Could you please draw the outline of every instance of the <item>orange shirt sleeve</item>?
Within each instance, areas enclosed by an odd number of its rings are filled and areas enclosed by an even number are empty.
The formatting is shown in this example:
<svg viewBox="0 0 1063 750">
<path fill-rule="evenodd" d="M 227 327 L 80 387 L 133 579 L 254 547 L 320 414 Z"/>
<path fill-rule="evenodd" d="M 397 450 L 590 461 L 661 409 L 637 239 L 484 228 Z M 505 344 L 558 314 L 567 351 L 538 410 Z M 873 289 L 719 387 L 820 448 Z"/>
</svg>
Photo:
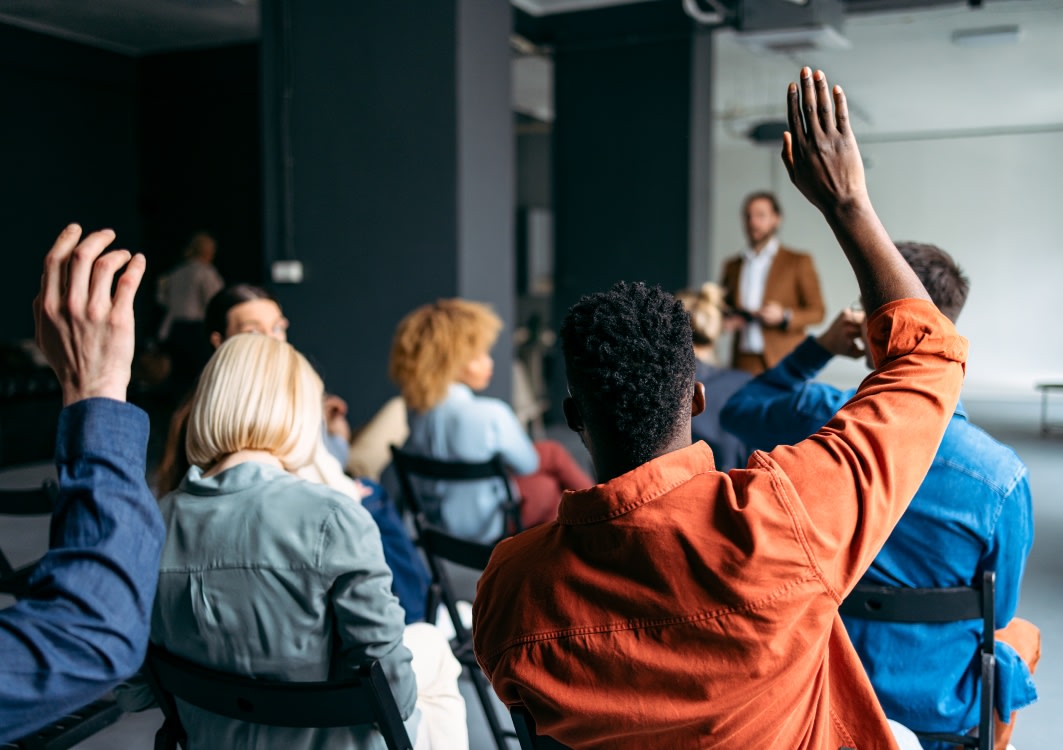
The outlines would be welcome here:
<svg viewBox="0 0 1063 750">
<path fill-rule="evenodd" d="M 864 573 L 898 521 L 926 475 L 960 396 L 968 343 L 928 300 L 898 300 L 877 310 L 868 321 L 868 344 L 879 367 L 864 380 L 856 394 L 819 432 L 794 446 L 780 446 L 769 454 L 755 453 L 755 462 L 775 474 L 775 482 L 794 519 L 802 543 L 826 585 L 841 600 Z"/>
</svg>

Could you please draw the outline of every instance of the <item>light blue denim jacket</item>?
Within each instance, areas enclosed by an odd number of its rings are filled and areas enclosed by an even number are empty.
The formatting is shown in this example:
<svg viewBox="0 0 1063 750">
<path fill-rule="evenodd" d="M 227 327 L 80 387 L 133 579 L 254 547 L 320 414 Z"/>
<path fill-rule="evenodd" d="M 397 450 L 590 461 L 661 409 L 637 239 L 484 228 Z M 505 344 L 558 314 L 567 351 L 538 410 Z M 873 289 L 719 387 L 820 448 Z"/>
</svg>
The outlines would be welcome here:
<svg viewBox="0 0 1063 750">
<path fill-rule="evenodd" d="M 343 676 L 348 669 L 370 659 L 380 659 L 404 719 L 414 714 L 416 687 L 409 651 L 403 646 L 404 614 L 391 590 L 391 575 L 383 557 L 379 533 L 370 515 L 355 502 L 328 487 L 302 480 L 276 467 L 249 461 L 207 478 L 193 466 L 179 488 L 162 499 L 160 506 L 167 530 L 152 621 L 151 639 L 177 655 L 224 671 L 290 681 L 319 681 Z M 179 706 L 192 750 L 196 748 L 349 748 L 362 750 L 385 747 L 377 730 L 362 728 L 292 729 L 263 726 L 228 720 L 183 703 Z M 127 692 L 120 700 L 127 710 L 144 698 Z M 413 737 L 417 726 L 407 723 Z"/>
<path fill-rule="evenodd" d="M 950 422 L 927 477 L 862 581 L 872 584 L 917 587 L 943 587 L 973 584 L 988 570 L 996 571 L 996 623 L 1003 628 L 1015 615 L 1023 572 L 1034 534 L 1031 495 L 1025 466 L 1014 452 L 969 422 L 961 404 Z M 915 730 L 954 731 L 978 725 L 981 668 L 976 657 L 981 629 L 980 621 L 939 624 L 897 624 L 842 618 L 887 716 Z M 781 362 L 748 383 L 729 400 L 720 415 L 723 426 L 758 451 L 795 443 L 818 431 L 854 393 L 811 381 L 832 358 L 811 336 Z M 1038 693 L 1026 665 L 1009 645 L 997 642 L 997 711 L 1002 717 L 1035 701 Z"/>
</svg>

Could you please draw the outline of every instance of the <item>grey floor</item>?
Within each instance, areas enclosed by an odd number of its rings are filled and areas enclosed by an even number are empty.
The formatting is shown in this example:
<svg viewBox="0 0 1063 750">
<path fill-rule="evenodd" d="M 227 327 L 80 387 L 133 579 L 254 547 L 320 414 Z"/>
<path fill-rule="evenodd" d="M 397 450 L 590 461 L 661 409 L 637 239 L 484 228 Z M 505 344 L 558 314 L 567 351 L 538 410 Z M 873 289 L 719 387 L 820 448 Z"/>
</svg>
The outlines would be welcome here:
<svg viewBox="0 0 1063 750">
<path fill-rule="evenodd" d="M 972 419 L 999 439 L 1013 446 L 1029 467 L 1034 499 L 1037 538 L 1028 565 L 1018 614 L 1041 627 L 1043 642 L 1043 655 L 1036 679 L 1040 696 L 1039 702 L 1021 712 L 1012 742 L 1020 750 L 1039 750 L 1059 747 L 1063 718 L 1063 608 L 1060 591 L 1063 580 L 1063 431 L 1041 438 L 1038 432 L 1038 404 L 1030 399 L 1012 402 L 993 400 L 967 400 L 966 404 Z M 80 750 L 109 750 L 115 748 L 150 748 L 155 729 L 162 723 L 157 710 L 125 716 L 118 723 L 79 745 Z M 17 563 L 29 561 L 40 554 L 47 544 L 46 526 L 39 521 L 5 519 L 0 526 L 0 547 Z M 467 680 L 463 678 L 461 688 L 467 700 L 471 749 L 488 750 L 494 747 L 479 704 Z M 23 477 L 35 478 L 41 473 L 28 471 Z M 13 477 L 4 476 L 4 484 L 13 486 Z M 9 603 L 0 596 L 0 607 Z"/>
</svg>

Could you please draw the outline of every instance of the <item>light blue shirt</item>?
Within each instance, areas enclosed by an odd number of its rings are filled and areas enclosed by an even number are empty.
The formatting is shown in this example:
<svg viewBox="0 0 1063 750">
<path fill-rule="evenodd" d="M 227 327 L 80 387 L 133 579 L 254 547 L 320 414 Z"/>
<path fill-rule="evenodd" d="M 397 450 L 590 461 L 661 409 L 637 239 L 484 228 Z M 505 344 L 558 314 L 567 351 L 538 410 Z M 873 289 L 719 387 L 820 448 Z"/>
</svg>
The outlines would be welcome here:
<svg viewBox="0 0 1063 750">
<path fill-rule="evenodd" d="M 410 435 L 403 449 L 413 453 L 450 461 L 481 462 L 499 453 L 509 470 L 518 475 L 530 474 L 538 469 L 539 461 L 536 449 L 510 406 L 500 399 L 476 396 L 468 386 L 454 382 L 442 402 L 422 415 L 411 410 L 408 416 Z M 498 479 L 465 482 L 420 482 L 418 488 L 421 493 L 425 512 L 431 522 L 438 523 L 453 534 L 486 543 L 494 542 L 504 534 L 503 504 L 506 490 Z"/>
<path fill-rule="evenodd" d="M 959 405 L 947 428 L 927 477 L 861 582 L 882 585 L 917 587 L 966 586 L 981 580 L 984 570 L 996 571 L 996 626 L 1004 627 L 1015 615 L 1024 567 L 1034 538 L 1032 503 L 1026 467 L 1012 450 L 970 423 Z M 885 623 L 847 617 L 843 620 L 887 716 L 915 730 L 956 732 L 978 724 L 980 694 L 980 664 L 977 658 L 981 621 L 937 624 Z M 854 393 L 811 381 L 832 357 L 810 336 L 777 365 L 750 381 L 729 400 L 721 414 L 721 424 L 757 450 L 767 450 L 804 439 L 826 424 Z M 1008 644 L 997 642 L 996 709 L 1004 717 L 1036 700 L 1037 692 L 1027 666 Z"/>
</svg>

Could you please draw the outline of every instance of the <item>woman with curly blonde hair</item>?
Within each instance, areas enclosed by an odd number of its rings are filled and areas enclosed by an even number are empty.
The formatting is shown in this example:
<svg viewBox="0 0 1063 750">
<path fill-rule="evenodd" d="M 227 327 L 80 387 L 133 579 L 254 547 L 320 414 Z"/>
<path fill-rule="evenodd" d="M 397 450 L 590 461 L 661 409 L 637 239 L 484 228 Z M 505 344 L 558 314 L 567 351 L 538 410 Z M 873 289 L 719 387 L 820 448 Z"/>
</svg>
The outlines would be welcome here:
<svg viewBox="0 0 1063 750">
<path fill-rule="evenodd" d="M 706 407 L 702 413 L 692 418 L 693 440 L 704 440 L 712 449 L 717 469 L 724 471 L 745 467 L 751 451 L 739 438 L 725 431 L 720 424 L 719 414 L 727 400 L 753 376 L 745 371 L 718 367 L 715 352 L 715 345 L 723 329 L 724 319 L 724 289 L 720 286 L 709 281 L 696 290 L 683 290 L 674 295 L 683 304 L 690 317 L 693 337 L 696 369 L 695 378 L 705 386 Z"/>
<path fill-rule="evenodd" d="M 552 441 L 532 442 L 507 402 L 475 394 L 488 386 L 494 371 L 490 351 L 503 325 L 498 316 L 485 304 L 459 299 L 443 299 L 413 310 L 399 324 L 393 341 L 389 369 L 390 377 L 398 384 L 407 407 L 410 433 L 405 450 L 443 460 L 477 462 L 499 454 L 512 474 L 521 500 L 521 520 L 525 528 L 555 519 L 562 490 L 587 488 L 594 483 L 562 445 Z M 425 487 L 427 515 L 452 533 L 486 543 L 495 541 L 505 533 L 502 506 L 506 495 L 500 479 L 461 483 L 461 498 L 451 497 L 451 488 L 443 481 Z"/>
</svg>

